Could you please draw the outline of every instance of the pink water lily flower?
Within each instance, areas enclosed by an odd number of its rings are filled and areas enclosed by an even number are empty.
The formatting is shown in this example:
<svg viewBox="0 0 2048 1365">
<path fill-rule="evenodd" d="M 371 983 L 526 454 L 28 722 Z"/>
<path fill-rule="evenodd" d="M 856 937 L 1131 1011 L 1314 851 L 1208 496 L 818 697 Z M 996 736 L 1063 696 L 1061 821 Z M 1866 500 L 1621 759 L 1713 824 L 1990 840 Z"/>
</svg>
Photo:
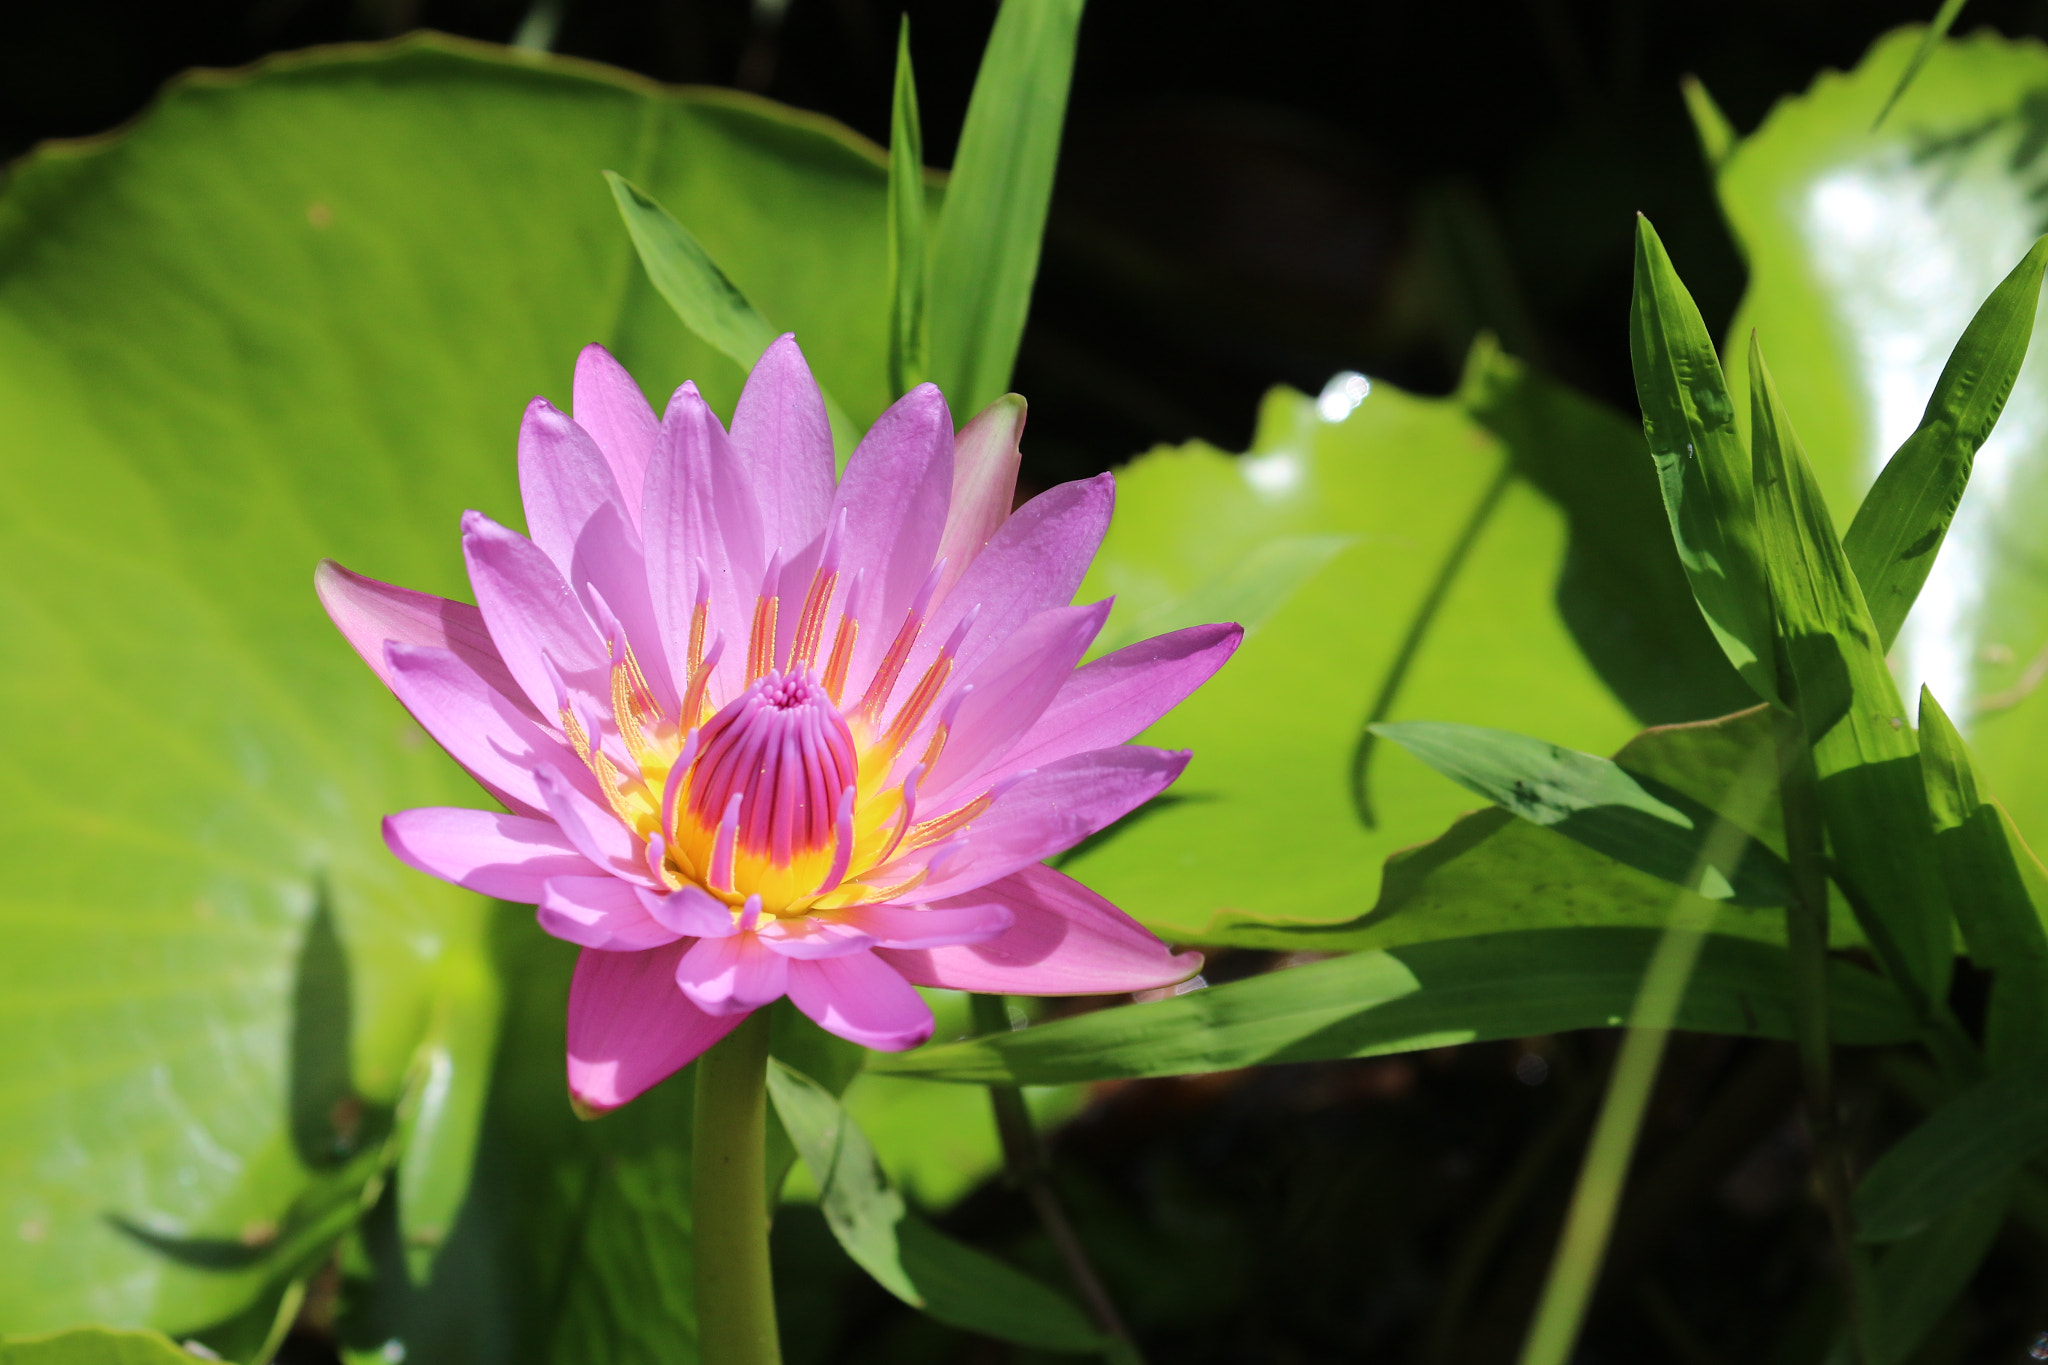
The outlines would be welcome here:
<svg viewBox="0 0 2048 1365">
<path fill-rule="evenodd" d="M 1020 994 L 1117 993 L 1178 983 L 1198 968 L 1096 894 L 1042 863 L 1155 796 L 1180 774 L 1189 755 L 1126 744 L 1221 666 L 1242 634 L 1231 624 L 1182 629 L 1080 665 L 1110 605 L 1069 605 L 1110 521 L 1111 476 L 1062 484 L 1011 513 L 1024 404 L 1002 399 L 955 436 L 941 393 L 923 384 L 881 415 L 838 478 L 822 397 L 793 338 L 782 337 L 751 371 L 728 433 L 692 384 L 682 385 L 659 420 L 615 358 L 591 345 L 575 368 L 572 417 L 536 397 L 519 431 L 519 479 L 530 539 L 470 511 L 461 530 L 474 608 L 321 565 L 317 589 L 336 626 L 422 725 L 505 809 L 416 808 L 385 820 L 388 847 L 411 867 L 489 896 L 537 905 L 542 928 L 581 947 L 568 1006 L 570 1094 L 586 1113 L 619 1106 L 686 1064 L 756 1009 L 784 996 L 829 1031 L 875 1049 L 908 1049 L 930 1036 L 933 1017 L 913 985 Z"/>
</svg>

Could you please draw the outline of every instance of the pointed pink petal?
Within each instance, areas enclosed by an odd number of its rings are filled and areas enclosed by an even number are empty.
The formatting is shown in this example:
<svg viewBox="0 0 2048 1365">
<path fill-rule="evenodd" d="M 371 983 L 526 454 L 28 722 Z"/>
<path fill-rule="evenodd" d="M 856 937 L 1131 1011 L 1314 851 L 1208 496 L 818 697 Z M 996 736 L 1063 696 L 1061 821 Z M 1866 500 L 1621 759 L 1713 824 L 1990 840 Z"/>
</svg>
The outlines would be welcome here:
<svg viewBox="0 0 2048 1365">
<path fill-rule="evenodd" d="M 501 660 L 477 607 L 390 585 L 353 573 L 332 560 L 323 560 L 315 572 L 315 590 L 335 625 L 377 676 L 390 686 L 383 648 L 386 641 L 452 650 L 476 673 L 523 708 L 527 702 Z"/>
<path fill-rule="evenodd" d="M 762 944 L 772 951 L 787 957 L 809 959 L 839 956 L 873 946 L 874 938 L 846 917 L 831 919 L 805 917 L 791 920 L 779 920 L 762 926 L 757 935 Z"/>
<path fill-rule="evenodd" d="M 612 952 L 637 952 L 674 942 L 680 936 L 650 916 L 631 885 L 609 876 L 562 876 L 548 879 L 543 886 L 536 917 L 541 927 L 551 935 L 587 948 Z"/>
<path fill-rule="evenodd" d="M 941 597 L 951 588 L 1011 514 L 1020 459 L 1020 443 L 1026 420 L 1026 402 L 1020 395 L 1012 394 L 997 399 L 960 430 L 955 440 L 951 501 L 938 553 L 946 562 L 939 588 Z"/>
<path fill-rule="evenodd" d="M 935 809 L 943 809 L 979 794 L 967 791 L 954 801 L 952 786 L 958 779 L 995 765 L 1037 721 L 1072 674 L 1108 616 L 1110 604 L 1106 601 L 1094 605 L 1056 608 L 1038 614 L 998 646 L 958 684 L 972 689 L 955 713 L 944 749 L 924 780 L 922 790 Z M 913 741 L 906 752 L 923 753 L 922 744 Z"/>
<path fill-rule="evenodd" d="M 675 984 L 703 1011 L 718 1016 L 744 1014 L 782 997 L 789 978 L 789 960 L 763 946 L 752 933 L 739 933 L 725 938 L 703 938 L 677 963 Z"/>
<path fill-rule="evenodd" d="M 750 373 L 734 412 L 730 443 L 747 472 L 761 516 L 764 544 L 771 553 L 778 548 L 791 557 L 821 535 L 834 490 L 835 466 L 831 434 L 820 390 L 792 334 L 784 334 L 767 348 Z"/>
<path fill-rule="evenodd" d="M 1191 978 L 1203 964 L 1200 953 L 1175 953 L 1141 925 L 1085 886 L 1048 867 L 1033 866 L 939 906 L 995 905 L 1012 910 L 1015 922 L 1008 931 L 981 943 L 916 950 L 884 949 L 877 953 L 913 983 L 978 992 L 1027 995 L 1108 994 L 1159 988 Z"/>
<path fill-rule="evenodd" d="M 898 1051 L 914 1047 L 931 1037 L 934 1024 L 929 1008 L 908 981 L 868 950 L 847 955 L 815 960 L 792 961 L 789 965 L 788 995 L 794 1004 L 817 1024 L 836 1035 L 877 1050 Z"/>
<path fill-rule="evenodd" d="M 742 468 L 719 421 L 690 382 L 676 391 L 664 416 L 647 477 L 641 516 L 652 607 L 662 629 L 665 652 L 682 673 L 701 566 L 708 577 L 711 614 L 709 639 L 721 631 L 728 637 L 724 659 L 717 672 L 719 698 L 732 696 L 744 672 L 747 634 L 767 561 L 758 514 Z"/>
<path fill-rule="evenodd" d="M 956 659 L 956 676 L 975 667 L 1000 642 L 1041 611 L 1070 604 L 1107 529 L 1114 504 L 1113 476 L 1106 474 L 1060 485 L 1033 499 L 1008 519 L 934 612 L 908 662 L 903 676 L 914 679 L 921 676 L 960 620 L 972 610 L 976 615 Z"/>
<path fill-rule="evenodd" d="M 381 824 L 384 840 L 393 854 L 410 867 L 484 895 L 515 902 L 538 903 L 543 882 L 553 876 L 600 876 L 600 869 L 580 854 L 552 821 L 466 808 L 417 808 L 388 815 Z"/>
<path fill-rule="evenodd" d="M 981 893 L 976 892 L 949 903 L 917 906 L 875 905 L 858 907 L 845 912 L 845 921 L 871 937 L 879 948 L 930 948 L 983 942 L 1009 930 L 1015 918 L 1009 905 L 993 899 L 973 903 Z"/>
<path fill-rule="evenodd" d="M 547 805 L 548 812 L 562 833 L 583 856 L 608 875 L 635 885 L 653 888 L 657 885 L 637 837 L 620 821 L 607 804 L 578 789 L 553 770 L 542 769 L 536 776 L 536 784 Z"/>
<path fill-rule="evenodd" d="M 518 471 L 522 502 L 531 541 L 546 555 L 565 579 L 569 577 L 576 543 L 589 521 L 603 507 L 619 507 L 620 495 L 605 457 L 584 429 L 541 397 L 531 399 L 521 424 L 518 439 Z"/>
<path fill-rule="evenodd" d="M 736 931 L 730 908 L 699 887 L 687 885 L 668 893 L 641 887 L 637 892 L 642 904 L 653 918 L 676 933 L 690 937 L 729 937 Z"/>
<path fill-rule="evenodd" d="M 1242 629 L 1232 623 L 1191 627 L 1136 643 L 1093 661 L 1068 675 L 1056 698 L 1009 750 L 952 779 L 950 792 L 927 787 L 934 804 L 981 791 L 1004 772 L 1045 767 L 1076 754 L 1117 746 L 1139 735 L 1198 688 L 1230 658 L 1243 638 Z"/>
<path fill-rule="evenodd" d="M 698 1010 L 675 985 L 674 967 L 688 945 L 683 943 L 638 953 L 586 951 L 580 955 L 570 989 L 567 1023 L 567 1068 L 570 1093 L 582 1109 L 599 1113 L 623 1105 L 689 1063 L 737 1026 L 743 1016 L 711 1017 Z"/>
<path fill-rule="evenodd" d="M 923 383 L 881 415 L 850 458 L 828 517 L 846 515 L 847 537 L 844 549 L 848 571 L 865 570 L 866 585 L 848 692 L 859 697 L 933 565 L 945 523 L 951 488 L 952 432 L 945 401 L 935 386 Z"/>
<path fill-rule="evenodd" d="M 392 690 L 429 735 L 494 796 L 520 815 L 545 816 L 546 803 L 535 778 L 540 769 L 583 770 L 580 762 L 556 733 L 543 729 L 450 650 L 387 643 L 385 652 Z"/>
<path fill-rule="evenodd" d="M 476 512 L 465 513 L 462 543 L 469 576 L 485 621 L 507 667 L 540 716 L 556 717 L 560 703 L 543 658 L 551 660 L 573 697 L 582 701 L 592 715 L 610 714 L 609 664 L 593 625 L 553 562 L 531 542 Z"/>
<path fill-rule="evenodd" d="M 939 900 L 972 890 L 1067 849 L 1151 799 L 1180 776 L 1191 755 L 1136 746 L 1123 746 L 1071 757 L 1026 776 L 967 827 L 964 850 L 945 858 L 915 893 L 920 900 Z M 919 857 L 928 859 L 937 848 L 901 858 L 863 879 L 879 885 L 919 866 Z"/>
<path fill-rule="evenodd" d="M 645 473 L 659 424 L 647 399 L 625 368 L 603 347 L 592 343 L 579 354 L 572 391 L 573 420 L 593 439 L 601 450 L 636 530 Z"/>
</svg>

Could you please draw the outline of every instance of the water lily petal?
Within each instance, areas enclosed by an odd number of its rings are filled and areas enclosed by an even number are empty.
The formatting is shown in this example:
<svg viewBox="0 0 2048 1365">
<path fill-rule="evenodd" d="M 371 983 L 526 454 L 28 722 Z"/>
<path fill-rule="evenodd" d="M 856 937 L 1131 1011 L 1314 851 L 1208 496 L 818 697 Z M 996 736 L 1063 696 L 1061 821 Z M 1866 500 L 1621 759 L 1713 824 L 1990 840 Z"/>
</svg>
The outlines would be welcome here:
<svg viewBox="0 0 2048 1365">
<path fill-rule="evenodd" d="M 531 399 L 520 425 L 518 440 L 518 476 L 529 538 L 550 559 L 565 579 L 570 577 L 576 543 L 586 525 L 601 507 L 620 507 L 620 495 L 608 463 L 596 443 L 585 430 L 541 396 Z"/>
<path fill-rule="evenodd" d="M 939 588 L 941 596 L 950 589 L 1011 514 L 1027 408 L 1023 397 L 1012 393 L 994 401 L 956 435 L 950 504 L 938 554 L 945 562 Z"/>
<path fill-rule="evenodd" d="M 845 562 L 863 567 L 867 576 L 861 613 L 863 627 L 857 642 L 849 686 L 850 695 L 860 696 L 930 571 L 945 524 L 950 496 L 953 446 L 950 419 L 943 397 L 933 385 L 923 383 L 900 399 L 878 419 L 851 456 L 830 508 L 830 519 L 846 518 Z"/>
<path fill-rule="evenodd" d="M 391 685 L 383 648 L 386 641 L 452 650 L 476 673 L 524 710 L 530 705 L 500 658 L 477 607 L 380 582 L 353 572 L 331 560 L 324 560 L 315 570 L 316 593 L 335 625 L 383 683 Z"/>
<path fill-rule="evenodd" d="M 696 886 L 686 886 L 665 892 L 643 887 L 636 889 L 642 904 L 653 918 L 676 933 L 691 937 L 727 937 L 736 932 L 732 913 L 725 904 Z"/>
<path fill-rule="evenodd" d="M 875 940 L 872 935 L 846 918 L 830 919 L 803 917 L 764 924 L 756 935 L 762 944 L 772 951 L 790 958 L 814 959 L 844 955 L 872 946 Z"/>
<path fill-rule="evenodd" d="M 935 1025 L 929 1007 L 904 978 L 870 951 L 814 960 L 790 961 L 787 993 L 794 1004 L 821 1027 L 841 1037 L 877 1050 L 898 1051 L 916 1046 L 929 1038 Z"/>
<path fill-rule="evenodd" d="M 658 429 L 658 421 L 642 390 L 625 369 L 603 346 L 592 344 L 585 347 L 577 360 L 572 392 L 572 410 L 575 423 L 588 433 L 602 452 L 636 531 L 646 470 Z"/>
<path fill-rule="evenodd" d="M 961 778 L 999 762 L 1031 728 L 1067 682 L 1110 613 L 1109 601 L 1089 605 L 1053 608 L 1033 617 L 962 678 L 959 686 L 972 688 L 953 716 L 946 745 L 925 779 L 925 790 L 935 810 L 953 804 L 951 785 Z M 922 736 L 908 746 L 907 753 L 923 753 Z"/>
<path fill-rule="evenodd" d="M 822 396 L 793 334 L 784 334 L 769 346 L 753 367 L 734 411 L 730 440 L 733 450 L 746 468 L 760 513 L 765 546 L 792 557 L 822 534 L 834 493 L 835 465 L 831 433 Z"/>
<path fill-rule="evenodd" d="M 981 942 L 958 946 L 878 950 L 877 954 L 912 983 L 977 992 L 1042 995 L 1118 993 L 1159 988 L 1187 980 L 1201 969 L 1200 953 L 1176 953 L 1101 896 L 1051 868 L 1035 864 L 962 897 L 935 904 L 934 909 L 990 906 L 1010 909 L 1014 922 L 1008 930 Z"/>
<path fill-rule="evenodd" d="M 600 716 L 610 711 L 608 661 L 594 626 L 555 564 L 532 542 L 474 511 L 464 514 L 462 544 L 469 577 L 482 614 L 508 670 L 541 716 L 558 716 L 560 700 L 546 661 L 550 661 L 573 698 Z"/>
<path fill-rule="evenodd" d="M 400 811 L 382 821 L 383 840 L 395 856 L 414 869 L 484 895 L 515 902 L 538 903 L 545 880 L 558 876 L 598 876 L 602 870 L 578 851 L 553 821 L 475 809 L 438 807 Z"/>
<path fill-rule="evenodd" d="M 581 764 L 557 734 L 540 726 L 451 650 L 387 642 L 384 656 L 392 690 L 429 735 L 482 785 L 517 814 L 545 816 L 547 804 L 536 779 L 541 770 L 581 770 Z"/>
<path fill-rule="evenodd" d="M 701 939 L 678 961 L 674 982 L 700 1009 L 717 1016 L 744 1014 L 782 997 L 789 978 L 789 959 L 765 947 L 753 933 L 739 933 L 728 937 Z"/>
<path fill-rule="evenodd" d="M 845 921 L 870 936 L 877 946 L 892 949 L 927 948 L 978 943 L 994 938 L 1010 928 L 1015 918 L 1010 905 L 999 899 L 976 900 L 977 892 L 952 902 L 916 906 L 880 905 L 861 906 L 844 912 Z"/>
<path fill-rule="evenodd" d="M 679 944 L 639 953 L 586 951 L 580 955 L 570 987 L 567 1018 L 567 1068 L 569 1089 L 576 1104 L 587 1113 L 600 1113 L 624 1104 L 683 1067 L 735 1028 L 743 1016 L 713 1017 L 699 1010 L 675 985 L 675 965 L 687 947 Z"/>
<path fill-rule="evenodd" d="M 548 934 L 590 949 L 612 952 L 637 952 L 675 942 L 679 936 L 650 916 L 630 885 L 608 876 L 568 876 L 551 878 L 544 883 L 535 918 Z"/>
<path fill-rule="evenodd" d="M 639 839 L 612 813 L 607 804 L 569 783 L 559 772 L 544 770 L 536 774 L 536 783 L 552 818 L 575 848 L 607 874 L 632 885 L 653 888 L 659 886 L 646 862 Z"/>
</svg>

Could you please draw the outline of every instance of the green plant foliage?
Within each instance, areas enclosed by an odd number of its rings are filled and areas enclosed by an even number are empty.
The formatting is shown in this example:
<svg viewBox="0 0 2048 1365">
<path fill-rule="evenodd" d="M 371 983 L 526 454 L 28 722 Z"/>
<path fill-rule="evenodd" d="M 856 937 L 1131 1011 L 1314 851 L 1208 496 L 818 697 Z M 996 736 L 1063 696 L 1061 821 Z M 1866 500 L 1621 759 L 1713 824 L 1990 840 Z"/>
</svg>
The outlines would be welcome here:
<svg viewBox="0 0 2048 1365">
<path fill-rule="evenodd" d="M 928 317 L 926 311 L 926 192 L 921 122 L 909 44 L 909 17 L 905 13 L 900 25 L 891 119 L 888 224 L 891 270 L 889 337 L 889 388 L 899 396 L 923 381 L 927 368 Z"/>
<path fill-rule="evenodd" d="M 67 1331 L 31 1339 L 0 1340 L 0 1365 L 189 1365 L 197 1358 L 156 1333 L 115 1331 L 94 1328 Z"/>
<path fill-rule="evenodd" d="M 1266 546 L 1272 575 L 1284 581 L 1328 556 L 1260 627 L 1223 672 L 1146 736 L 1146 742 L 1194 749 L 1195 763 L 1171 792 L 1062 865 L 1167 935 L 1215 942 L 1246 922 L 1334 923 L 1352 918 L 1377 895 L 1380 863 L 1394 850 L 1437 834 L 1461 809 L 1460 793 L 1391 745 L 1359 750 L 1362 725 L 1414 713 L 1543 734 L 1591 751 L 1618 745 L 1635 726 L 1582 656 L 1552 603 L 1567 533 L 1555 505 L 1513 474 L 1505 446 L 1452 401 L 1423 400 L 1378 383 L 1348 412 L 1281 389 L 1267 399 L 1251 452 L 1236 460 L 1202 445 L 1153 452 L 1119 473 L 1119 512 L 1081 598 L 1118 597 L 1108 634 L 1178 627 L 1203 586 L 1217 584 Z"/>
<path fill-rule="evenodd" d="M 1854 1196 L 1858 1239 L 1872 1243 L 1890 1242 L 1913 1236 L 1995 1186 L 2048 1147 L 2048 1061 L 2035 1056 L 1994 1074 L 1940 1106 L 1909 1134 L 1885 1152 L 1861 1182 Z"/>
<path fill-rule="evenodd" d="M 1036 274 L 1067 101 L 1083 0 L 1004 0 L 989 38 L 962 128 L 945 205 L 931 239 L 929 313 L 929 377 L 945 392 L 957 423 L 963 423 L 1008 388 Z"/>
<path fill-rule="evenodd" d="M 1879 129 L 1871 126 L 1920 45 L 1920 32 L 1908 29 L 1882 40 L 1852 73 L 1823 75 L 1805 95 L 1785 100 L 1721 163 L 1720 200 L 1750 267 L 1750 287 L 1730 335 L 1759 333 L 1837 525 L 1846 525 L 1860 495 L 1921 422 L 1945 365 L 1974 314 L 2041 233 L 2040 192 L 2048 173 L 2038 93 L 2048 81 L 2048 50 L 1985 33 L 1940 44 Z M 2048 773 L 2034 758 L 2048 748 L 2048 704 L 2034 690 L 2048 673 L 2048 587 L 2036 572 L 2033 548 L 2048 510 L 2048 376 L 2038 347 L 2019 373 L 1998 427 L 1975 458 L 1974 491 L 1962 499 L 1943 552 L 1891 654 L 1905 691 L 1931 684 L 1979 751 L 1985 782 L 2008 806 L 2021 830 L 2048 830 Z"/>
<path fill-rule="evenodd" d="M 848 1255 L 889 1292 L 940 1321 L 999 1339 L 1056 1351 L 1096 1352 L 1105 1344 L 1076 1306 L 1034 1279 L 943 1234 L 912 1212 L 885 1176 L 869 1141 L 831 1092 L 789 1066 L 771 1064 L 769 1086 L 776 1111 L 811 1171 L 828 1225 Z"/>
<path fill-rule="evenodd" d="M 1158 1001 L 874 1059 L 876 1071 L 962 1082 L 1048 1084 L 1217 1071 L 1258 1064 L 1380 1055 L 1489 1039 L 1620 1025 L 1629 1013 L 1661 931 L 1629 928 L 1582 928 L 1498 933 L 1355 954 Z M 1769 944 L 1711 935 L 1676 1018 L 1676 1027 L 1755 1036 L 1790 1037 L 1791 1010 L 1785 954 Z M 1838 961 L 1830 977 L 1836 1038 L 1851 1043 L 1899 1042 L 1915 1037 L 1918 1027 L 1893 988 L 1873 975 Z"/>
<path fill-rule="evenodd" d="M 483 801 L 424 740 L 323 619 L 309 587 L 312 565 L 330 554 L 378 577 L 461 596 L 457 517 L 466 506 L 516 521 L 513 438 L 520 407 L 536 391 L 565 401 L 576 348 L 604 340 L 660 395 L 687 376 L 728 407 L 742 377 L 736 364 L 687 334 L 643 278 L 598 173 L 614 167 L 676 209 L 746 298 L 801 336 L 822 378 L 862 422 L 889 401 L 880 319 L 887 314 L 886 169 L 878 151 L 830 125 L 736 95 L 666 92 L 586 67 L 417 38 L 392 47 L 343 49 L 184 82 L 120 138 L 48 149 L 18 167 L 0 200 L 0 399 L 11 419 L 0 535 L 0 695 L 18 718 L 5 743 L 8 952 L 0 960 L 0 1005 L 14 1041 L 0 1067 L 0 1199 L 11 1211 L 0 1249 L 0 1330 L 31 1331 L 89 1319 L 190 1329 L 262 1306 L 297 1218 L 340 1179 L 303 1150 L 310 1133 L 360 1145 L 378 1115 L 410 1114 L 419 1139 L 402 1208 L 426 1240 L 454 1207 L 489 1049 L 482 902 L 397 866 L 376 836 L 381 814 L 410 805 Z M 336 1003 L 294 988 L 323 902 L 347 978 L 346 1057 L 301 1055 L 290 1045 L 295 1013 Z M 541 1059 L 547 1104 L 562 1105 L 558 1036 Z M 349 1104 L 293 1109 L 320 1094 Z"/>
<path fill-rule="evenodd" d="M 1882 1252 L 1874 1267 L 1860 1273 L 1861 1336 L 1862 1358 L 1871 1365 L 1900 1365 L 1911 1358 L 1977 1271 L 2005 1220 L 2014 1195 L 2010 1184 L 1984 1192 L 1953 1210 L 1918 1234 Z"/>
<path fill-rule="evenodd" d="M 1738 858 L 1721 867 L 1705 861 L 1714 811 L 1671 788 L 1633 776 L 1613 761 L 1506 732 L 1435 722 L 1405 722 L 1374 727 L 1377 733 L 1399 745 L 1441 773 L 1530 823 L 1551 829 L 1621 863 L 1714 900 L 1730 900 L 1746 906 L 1782 906 L 1787 895 L 1783 860 L 1745 834 Z"/>
</svg>

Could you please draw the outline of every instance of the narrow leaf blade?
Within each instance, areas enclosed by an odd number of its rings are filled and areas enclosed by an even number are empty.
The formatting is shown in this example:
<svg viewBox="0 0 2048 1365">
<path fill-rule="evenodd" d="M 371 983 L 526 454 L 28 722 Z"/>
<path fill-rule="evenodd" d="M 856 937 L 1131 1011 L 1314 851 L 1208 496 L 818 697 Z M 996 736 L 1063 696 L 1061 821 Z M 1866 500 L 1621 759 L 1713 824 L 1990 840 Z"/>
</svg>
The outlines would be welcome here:
<svg viewBox="0 0 2048 1365">
<path fill-rule="evenodd" d="M 1979 308 L 1946 362 L 1919 424 L 1881 471 L 1843 538 L 1843 546 L 1866 598 L 1883 647 L 1889 649 L 1927 578 L 1970 478 L 1976 453 L 1988 439 L 2013 388 L 2031 339 L 2044 272 L 2048 267 L 2048 237 L 2041 238 Z"/>
<path fill-rule="evenodd" d="M 2048 1059 L 2033 1058 L 1986 1078 L 1933 1111 L 1921 1124 L 1883 1154 L 1856 1189 L 1854 1208 L 1858 1239 L 1865 1242 L 1888 1242 L 1911 1236 L 1998 1183 L 2048 1147 Z"/>
<path fill-rule="evenodd" d="M 891 299 L 889 370 L 891 393 L 899 397 L 924 380 L 927 368 L 926 266 L 924 164 L 920 114 L 909 42 L 909 15 L 905 14 L 900 25 L 890 139 L 888 226 L 891 266 Z"/>
<path fill-rule="evenodd" d="M 1914 81 L 1934 51 L 1950 31 L 1967 0 L 1943 0 L 1914 53 L 1872 125 L 1873 131 L 1883 123 Z"/>
<path fill-rule="evenodd" d="M 930 303 L 930 374 L 949 399 L 957 422 L 978 411 L 1008 389 L 1036 274 L 1070 83 L 1082 0 L 1005 0 L 992 32 L 972 94 L 932 250 Z"/>
</svg>

